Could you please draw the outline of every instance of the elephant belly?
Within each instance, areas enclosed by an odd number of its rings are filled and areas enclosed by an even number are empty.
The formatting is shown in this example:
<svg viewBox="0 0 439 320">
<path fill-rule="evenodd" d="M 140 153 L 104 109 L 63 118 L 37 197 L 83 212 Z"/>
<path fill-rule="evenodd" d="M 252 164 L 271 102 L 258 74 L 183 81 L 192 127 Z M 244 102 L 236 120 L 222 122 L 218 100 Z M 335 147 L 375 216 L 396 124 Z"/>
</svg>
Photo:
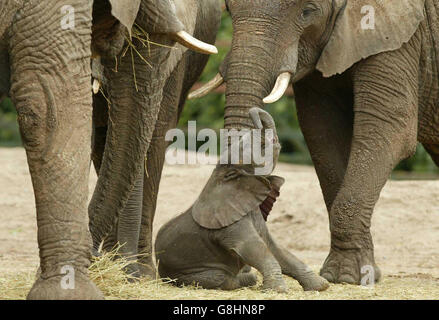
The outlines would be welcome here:
<svg viewBox="0 0 439 320">
<path fill-rule="evenodd" d="M 212 269 L 223 270 L 231 274 L 237 274 L 239 270 L 238 266 L 235 268 L 232 266 L 237 265 L 236 260 L 231 254 L 211 241 L 209 233 L 213 231 L 200 227 L 193 219 L 189 211 L 170 221 L 161 228 L 157 236 L 155 247 L 156 257 L 161 277 L 177 278 L 181 275 L 196 273 Z"/>
</svg>

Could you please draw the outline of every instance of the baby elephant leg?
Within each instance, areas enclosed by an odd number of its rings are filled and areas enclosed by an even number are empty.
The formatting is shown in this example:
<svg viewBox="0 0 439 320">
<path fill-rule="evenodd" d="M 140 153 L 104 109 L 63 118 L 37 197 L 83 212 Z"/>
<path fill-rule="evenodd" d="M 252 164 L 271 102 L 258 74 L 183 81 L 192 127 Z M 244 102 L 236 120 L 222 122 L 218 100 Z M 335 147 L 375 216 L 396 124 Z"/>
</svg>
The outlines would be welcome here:
<svg viewBox="0 0 439 320">
<path fill-rule="evenodd" d="M 276 258 L 280 265 L 282 269 L 282 273 L 292 277 L 298 281 L 305 291 L 322 291 L 326 290 L 330 286 L 327 280 L 313 272 L 310 268 L 287 250 L 283 248 L 278 246 L 274 241 L 268 233 L 268 245 L 270 249 Z"/>
<path fill-rule="evenodd" d="M 250 287 L 256 285 L 257 281 L 257 278 L 255 274 L 250 272 L 240 272 L 236 277 L 240 287 Z"/>
<path fill-rule="evenodd" d="M 257 269 L 263 275 L 263 289 L 271 289 L 283 293 L 287 291 L 285 283 L 282 276 L 281 267 L 263 240 L 259 235 L 250 220 L 245 218 L 222 231 L 225 233 L 220 238 L 220 244 L 225 248 L 237 254 L 243 262 Z M 239 274 L 243 275 L 246 273 L 241 273 Z"/>
<path fill-rule="evenodd" d="M 256 285 L 257 281 L 257 276 L 253 273 L 251 271 L 252 269 L 250 265 L 244 265 L 237 276 L 239 282 L 242 288 L 243 287 L 250 287 Z"/>
<path fill-rule="evenodd" d="M 193 285 L 200 286 L 206 289 L 217 289 L 221 288 L 227 277 L 225 271 L 221 270 L 212 269 L 210 270 L 206 270 L 178 276 L 177 281 L 177 285 Z"/>
<path fill-rule="evenodd" d="M 238 274 L 238 276 L 233 276 L 226 273 L 225 271 L 217 269 L 212 269 L 179 276 L 177 281 L 177 285 L 196 285 L 200 286 L 205 289 L 213 289 L 232 290 L 256 284 L 256 276 L 252 274 Z"/>
<path fill-rule="evenodd" d="M 322 291 L 326 290 L 329 286 L 328 281 L 324 278 L 313 272 L 309 267 L 288 251 L 282 248 L 278 248 L 279 252 L 274 251 L 281 266 L 283 273 L 292 277 L 298 281 L 305 291 Z"/>
<path fill-rule="evenodd" d="M 297 280 L 301 285 L 305 291 L 322 291 L 328 288 L 329 286 L 328 282 L 323 278 L 319 276 L 315 273 L 305 264 L 288 251 L 277 245 L 271 236 L 265 222 L 260 214 L 254 214 L 252 217 L 254 227 L 265 242 L 272 253 L 280 265 L 283 274 L 290 276 Z"/>
</svg>

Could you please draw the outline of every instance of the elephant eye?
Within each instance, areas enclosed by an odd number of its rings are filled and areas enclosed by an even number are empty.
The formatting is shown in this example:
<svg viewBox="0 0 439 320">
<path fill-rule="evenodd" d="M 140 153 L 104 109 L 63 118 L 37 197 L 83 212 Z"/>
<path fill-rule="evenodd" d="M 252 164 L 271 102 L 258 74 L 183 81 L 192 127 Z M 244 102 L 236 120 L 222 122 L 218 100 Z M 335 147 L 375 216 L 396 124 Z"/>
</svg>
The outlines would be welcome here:
<svg viewBox="0 0 439 320">
<path fill-rule="evenodd" d="M 301 17 L 305 20 L 307 19 L 319 9 L 313 5 L 309 4 L 311 5 L 306 6 L 302 11 Z"/>
</svg>

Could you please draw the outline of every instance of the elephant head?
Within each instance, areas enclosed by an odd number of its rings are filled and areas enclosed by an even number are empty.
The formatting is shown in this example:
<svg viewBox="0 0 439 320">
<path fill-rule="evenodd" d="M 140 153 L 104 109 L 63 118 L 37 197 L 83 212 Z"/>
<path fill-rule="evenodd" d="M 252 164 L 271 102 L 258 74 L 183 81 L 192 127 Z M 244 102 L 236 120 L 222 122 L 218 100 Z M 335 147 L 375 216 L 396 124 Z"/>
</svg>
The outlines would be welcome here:
<svg viewBox="0 0 439 320">
<path fill-rule="evenodd" d="M 274 121 L 268 113 L 258 108 L 251 108 L 249 115 L 254 128 L 258 129 L 262 129 L 264 135 L 267 130 L 274 130 L 274 136 L 272 141 L 262 141 L 261 144 L 267 143 L 274 143 L 273 160 L 271 170 L 267 175 L 255 175 L 255 165 L 218 165 L 212 175 L 193 207 L 192 214 L 195 221 L 201 226 L 210 229 L 218 229 L 231 225 L 259 207 L 265 218 L 268 216 L 276 199 L 279 195 L 279 191 L 284 182 L 283 178 L 276 176 L 270 175 L 276 165 L 280 149 Z"/>
<path fill-rule="evenodd" d="M 383 52 L 397 49 L 412 37 L 424 17 L 424 0 L 409 0 L 391 1 L 369 0 L 274 0 L 270 1 L 256 0 L 226 0 L 227 7 L 231 15 L 234 29 L 232 48 L 218 75 L 204 87 L 193 93 L 190 97 L 198 97 L 205 94 L 225 81 L 227 82 L 225 115 L 225 128 L 244 128 L 252 125 L 245 116 L 251 107 L 262 107 L 264 103 L 273 103 L 282 97 L 291 82 L 295 83 L 317 69 L 326 77 L 330 77 L 338 73 L 342 73 L 364 58 Z"/>
<path fill-rule="evenodd" d="M 176 11 L 182 6 L 176 6 L 172 0 L 96 0 L 94 4 L 93 45 L 94 56 L 109 55 L 113 56 L 121 51 L 124 41 L 124 36 L 126 31 L 131 35 L 133 26 L 136 20 L 141 28 L 149 34 L 164 34 L 188 48 L 201 53 L 210 54 L 214 54 L 218 52 L 216 48 L 195 38 L 185 30 L 187 27 L 178 17 L 180 13 Z"/>
</svg>

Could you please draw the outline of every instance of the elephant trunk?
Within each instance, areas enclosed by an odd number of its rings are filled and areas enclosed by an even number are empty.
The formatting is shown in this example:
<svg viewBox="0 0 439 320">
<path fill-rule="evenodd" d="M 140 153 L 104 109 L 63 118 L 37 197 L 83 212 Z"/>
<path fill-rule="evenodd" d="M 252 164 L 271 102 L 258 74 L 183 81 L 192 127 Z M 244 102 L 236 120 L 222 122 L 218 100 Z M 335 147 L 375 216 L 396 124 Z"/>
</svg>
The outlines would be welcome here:
<svg viewBox="0 0 439 320">
<path fill-rule="evenodd" d="M 227 83 L 226 94 L 225 117 L 225 129 L 233 129 L 254 128 L 249 116 L 249 110 L 254 107 L 264 108 L 263 98 L 269 94 L 273 86 L 277 76 L 273 70 L 274 52 L 266 49 L 273 46 L 269 33 L 255 23 L 254 27 L 250 24 L 241 27 L 241 31 L 235 31 L 232 46 L 232 50 L 228 58 L 225 78 Z M 235 30 L 239 30 L 239 23 L 236 23 Z"/>
<path fill-rule="evenodd" d="M 274 169 L 277 164 L 281 148 L 278 137 L 275 123 L 273 118 L 268 112 L 263 110 L 259 108 L 252 108 L 249 112 L 249 116 L 253 123 L 255 128 L 262 130 L 261 138 L 263 139 L 261 142 L 262 152 L 264 156 L 264 162 L 259 164 L 257 171 L 254 173 L 263 174 L 270 174 Z M 267 130 L 271 130 L 272 135 L 268 135 Z M 261 171 L 261 167 L 265 169 Z"/>
</svg>

